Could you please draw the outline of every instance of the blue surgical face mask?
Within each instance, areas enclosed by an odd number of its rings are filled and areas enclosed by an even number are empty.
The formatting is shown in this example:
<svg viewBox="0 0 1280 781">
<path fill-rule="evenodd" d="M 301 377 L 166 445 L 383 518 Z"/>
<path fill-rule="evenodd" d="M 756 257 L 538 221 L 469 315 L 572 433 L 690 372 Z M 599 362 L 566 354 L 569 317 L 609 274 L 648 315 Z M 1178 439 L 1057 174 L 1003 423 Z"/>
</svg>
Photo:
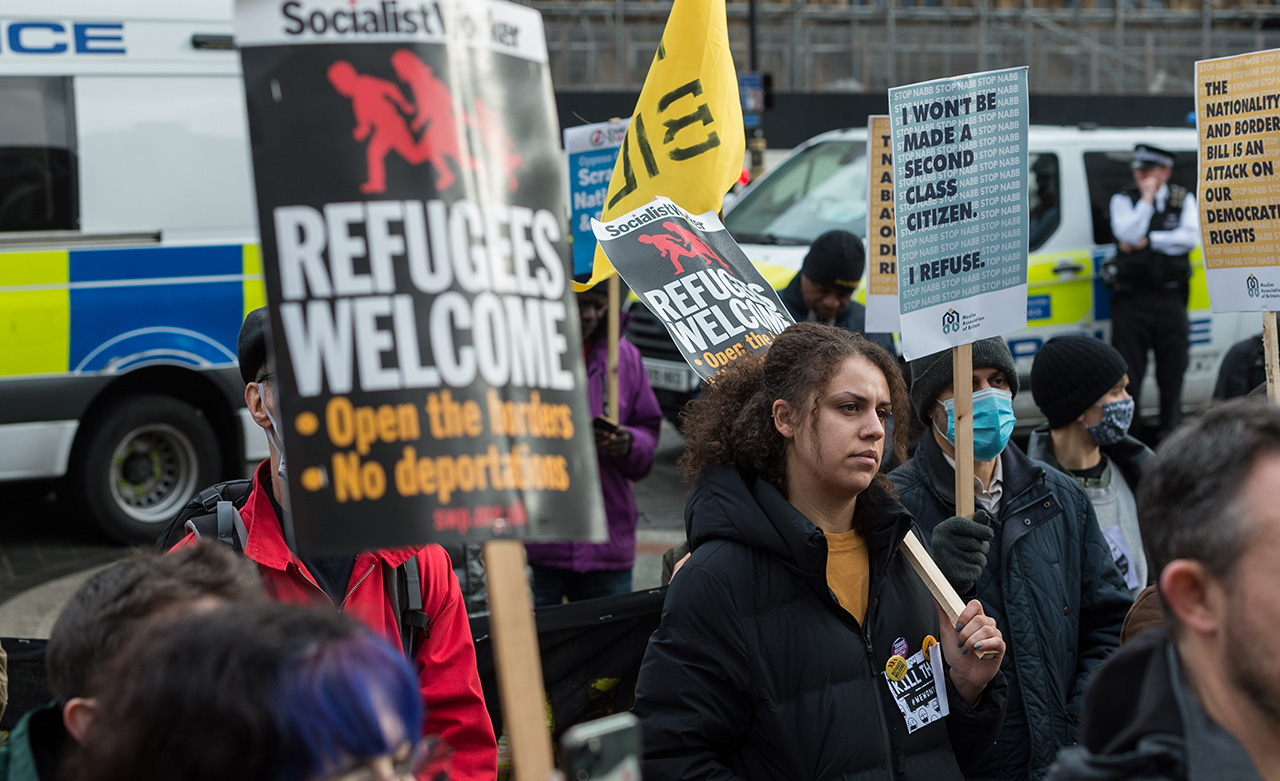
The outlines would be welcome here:
<svg viewBox="0 0 1280 781">
<path fill-rule="evenodd" d="M 1085 425 L 1086 430 L 1095 443 L 1101 447 L 1105 447 L 1120 442 L 1126 435 L 1133 418 L 1136 404 L 1132 398 L 1125 399 L 1096 405 L 1103 410 L 1103 417 L 1097 425 Z"/>
<path fill-rule="evenodd" d="M 262 382 L 257 382 L 264 409 L 272 428 L 266 430 L 266 434 L 270 442 L 279 455 L 279 464 L 277 473 L 282 479 L 286 479 L 286 472 L 285 453 L 282 444 L 282 440 L 278 436 L 279 428 L 275 417 L 271 411 L 271 406 L 266 401 L 265 389 Z"/>
<path fill-rule="evenodd" d="M 1006 446 L 1016 423 L 1016 418 L 1012 406 L 1012 392 L 991 387 L 973 393 L 973 412 L 974 458 L 978 461 L 994 461 Z M 955 445 L 954 414 L 954 398 L 939 402 L 947 412 L 947 430 L 944 436 L 949 443 Z M 934 427 L 942 433 L 935 422 Z"/>
</svg>

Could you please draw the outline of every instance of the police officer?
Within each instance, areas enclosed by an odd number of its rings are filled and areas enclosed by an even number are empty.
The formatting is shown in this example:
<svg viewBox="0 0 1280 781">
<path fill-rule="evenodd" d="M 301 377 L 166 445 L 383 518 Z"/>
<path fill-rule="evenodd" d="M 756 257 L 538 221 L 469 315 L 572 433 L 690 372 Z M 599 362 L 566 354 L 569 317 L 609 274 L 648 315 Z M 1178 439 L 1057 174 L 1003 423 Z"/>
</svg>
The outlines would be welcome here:
<svg viewBox="0 0 1280 781">
<path fill-rule="evenodd" d="M 1181 186 L 1168 184 L 1174 160 L 1172 153 L 1143 143 L 1136 146 L 1132 166 L 1134 184 L 1110 199 L 1111 228 L 1117 242 L 1112 307 L 1113 328 L 1112 343 L 1126 361 L 1130 381 L 1129 392 L 1141 411 L 1140 394 L 1149 349 L 1154 351 L 1157 384 L 1160 392 L 1159 434 L 1161 438 L 1181 422 L 1181 388 L 1188 363 L 1189 331 L 1187 308 L 1191 270 L 1188 254 L 1199 244 L 1199 224 L 1195 196 Z"/>
</svg>

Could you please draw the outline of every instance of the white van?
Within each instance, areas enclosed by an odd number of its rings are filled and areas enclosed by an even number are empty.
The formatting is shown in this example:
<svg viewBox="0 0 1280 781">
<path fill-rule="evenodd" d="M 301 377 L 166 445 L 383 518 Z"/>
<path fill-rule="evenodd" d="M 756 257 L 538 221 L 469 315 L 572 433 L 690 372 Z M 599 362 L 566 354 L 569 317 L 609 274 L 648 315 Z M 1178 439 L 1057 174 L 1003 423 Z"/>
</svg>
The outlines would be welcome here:
<svg viewBox="0 0 1280 781">
<path fill-rule="evenodd" d="M 163 524 L 198 490 L 225 477 L 243 474 L 245 461 L 265 456 L 265 443 L 246 411 L 234 351 L 244 313 L 264 304 L 242 84 L 232 41 L 231 0 L 134 0 L 122 4 L 86 0 L 44 0 L 0 7 L 0 251 L 0 481 L 63 478 L 62 494 L 114 535 L 127 540 L 154 540 Z"/>
<path fill-rule="evenodd" d="M 1028 390 L 1032 357 L 1047 338 L 1064 333 L 1085 333 L 1110 341 L 1110 295 L 1100 275 L 1101 264 L 1115 249 L 1109 221 L 1109 198 L 1132 181 L 1130 165 L 1134 144 L 1144 141 L 1174 152 L 1176 160 L 1171 180 L 1196 192 L 1197 136 L 1193 128 L 1096 129 L 1032 125 L 1029 131 L 1030 252 L 1027 329 L 1006 336 L 1017 363 L 1024 390 Z M 785 287 L 798 270 L 811 240 L 827 230 L 844 229 L 863 237 L 867 223 L 866 129 L 828 131 L 805 142 L 767 174 L 751 184 L 724 209 L 724 224 L 774 287 Z M 1208 406 L 1222 356 L 1236 341 L 1262 332 L 1258 314 L 1210 314 L 1200 250 L 1192 253 L 1193 274 L 1190 294 L 1191 354 L 1183 392 L 1184 408 L 1191 413 Z M 665 411 L 672 415 L 696 384 L 696 374 L 681 371 L 643 311 L 635 307 L 628 337 L 640 347 Z M 1014 399 L 1021 428 L 1043 421 L 1029 391 Z M 1154 417 L 1159 411 L 1153 366 L 1144 382 L 1142 414 Z"/>
</svg>

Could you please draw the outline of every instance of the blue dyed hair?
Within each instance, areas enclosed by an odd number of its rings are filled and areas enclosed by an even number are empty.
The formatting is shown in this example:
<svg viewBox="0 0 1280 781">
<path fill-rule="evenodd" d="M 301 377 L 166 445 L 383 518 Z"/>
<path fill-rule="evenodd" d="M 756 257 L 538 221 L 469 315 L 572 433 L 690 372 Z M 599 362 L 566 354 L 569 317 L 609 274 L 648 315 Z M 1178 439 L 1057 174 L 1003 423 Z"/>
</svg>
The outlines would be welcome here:
<svg viewBox="0 0 1280 781">
<path fill-rule="evenodd" d="M 282 665 L 273 707 L 283 739 L 282 779 L 311 779 L 339 770 L 355 761 L 395 752 L 401 741 L 415 742 L 421 735 L 423 709 L 415 678 L 400 649 L 364 630 L 335 642 L 309 647 Z M 381 724 L 386 713 L 396 716 L 405 729 L 404 735 L 385 735 Z"/>
<path fill-rule="evenodd" d="M 337 611 L 269 603 L 229 606 L 154 624 L 100 670 L 89 688 L 101 705 L 85 743 L 75 745 L 66 777 L 84 781 L 227 781 L 309 781 L 394 750 L 402 740 L 417 741 L 422 731 L 422 709 L 414 675 L 397 648 Z M 383 734 L 383 724 L 398 720 L 404 734 Z"/>
</svg>

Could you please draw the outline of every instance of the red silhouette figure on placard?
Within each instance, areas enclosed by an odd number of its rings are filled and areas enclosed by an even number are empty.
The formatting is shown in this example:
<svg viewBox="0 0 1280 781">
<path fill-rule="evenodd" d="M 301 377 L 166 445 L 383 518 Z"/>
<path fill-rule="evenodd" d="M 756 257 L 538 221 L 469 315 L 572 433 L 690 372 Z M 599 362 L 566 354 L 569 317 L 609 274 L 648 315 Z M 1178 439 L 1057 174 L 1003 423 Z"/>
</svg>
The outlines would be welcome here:
<svg viewBox="0 0 1280 781">
<path fill-rule="evenodd" d="M 375 77 L 358 73 L 350 62 L 338 59 L 327 68 L 327 79 L 338 93 L 351 99 L 353 112 L 357 124 L 353 131 L 353 138 L 359 142 L 368 141 L 366 152 L 367 162 L 366 182 L 359 186 L 362 193 L 383 193 L 386 189 L 386 156 L 394 150 L 412 165 L 420 164 L 425 159 L 419 146 L 410 132 L 406 120 L 400 112 L 411 112 L 413 107 L 394 83 Z"/>
<path fill-rule="evenodd" d="M 730 269 L 727 263 L 713 250 L 695 234 L 675 222 L 667 221 L 663 223 L 663 227 L 680 238 L 695 256 L 702 258 L 709 267 L 713 261 L 719 263 L 724 269 Z"/>
<path fill-rule="evenodd" d="M 662 257 L 672 262 L 677 275 L 683 273 L 684 269 L 680 262 L 681 258 L 697 259 L 698 255 L 691 251 L 678 237 L 667 234 L 647 234 L 636 237 L 639 242 L 650 245 L 657 249 Z"/>
<path fill-rule="evenodd" d="M 474 111 L 470 119 L 471 124 L 477 129 L 483 146 L 487 153 L 483 162 L 496 165 L 505 175 L 510 193 L 516 193 L 519 187 L 516 173 L 524 162 L 522 156 L 516 152 L 515 143 L 502 126 L 494 113 L 490 111 L 483 99 L 477 98 L 474 105 Z"/>
<path fill-rule="evenodd" d="M 684 269 L 680 262 L 681 257 L 696 260 L 701 259 L 708 266 L 717 261 L 726 269 L 731 270 L 727 263 L 713 250 L 695 234 L 676 222 L 666 220 L 661 226 L 668 230 L 669 234 L 649 234 L 637 236 L 637 240 L 658 250 L 661 256 L 673 263 L 677 275 L 683 273 Z"/>
<path fill-rule="evenodd" d="M 391 64 L 397 75 L 408 87 L 413 96 L 416 108 L 406 109 L 406 113 L 413 113 L 412 130 L 425 132 L 419 144 L 424 159 L 432 164 L 436 172 L 436 189 L 442 191 L 453 185 L 456 177 L 449 165 L 450 159 L 461 168 L 474 168 L 474 163 L 463 150 L 460 133 L 460 123 L 455 110 L 453 97 L 445 83 L 435 76 L 433 69 L 410 50 L 402 49 L 392 53 Z"/>
</svg>

